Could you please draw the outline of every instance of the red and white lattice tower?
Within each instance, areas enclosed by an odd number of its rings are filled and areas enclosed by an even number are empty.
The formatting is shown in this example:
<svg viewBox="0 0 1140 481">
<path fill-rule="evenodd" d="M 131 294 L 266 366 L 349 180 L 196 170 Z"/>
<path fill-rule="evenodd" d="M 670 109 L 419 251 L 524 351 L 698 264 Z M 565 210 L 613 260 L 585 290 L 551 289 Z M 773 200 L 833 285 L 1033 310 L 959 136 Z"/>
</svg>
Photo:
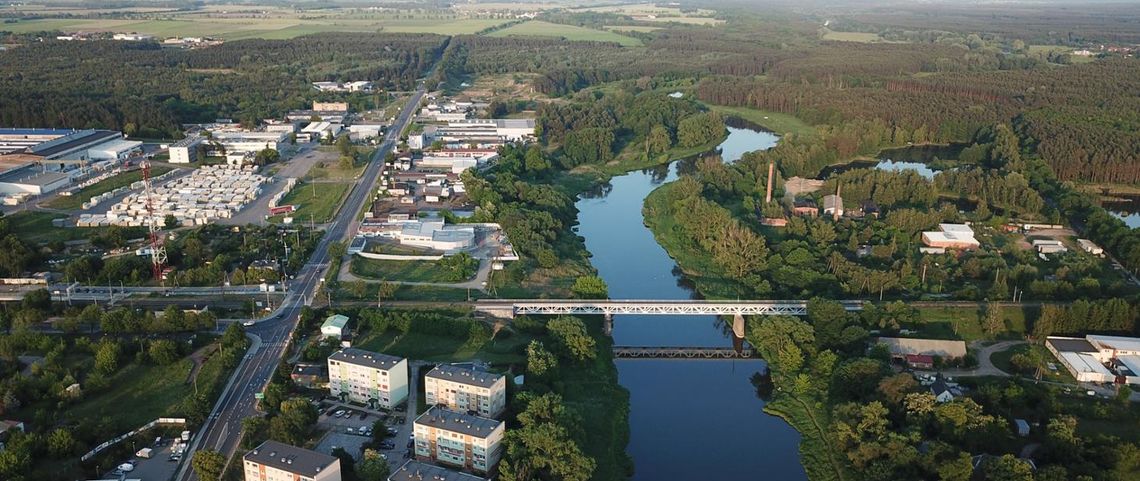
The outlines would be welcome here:
<svg viewBox="0 0 1140 481">
<path fill-rule="evenodd" d="M 142 166 L 146 209 L 148 217 L 147 222 L 149 233 L 152 267 L 154 277 L 163 287 L 165 284 L 162 276 L 167 257 L 164 245 L 164 237 L 161 230 L 161 225 L 165 220 L 158 218 L 154 205 L 150 173 L 150 165 L 149 161 L 143 161 Z"/>
</svg>

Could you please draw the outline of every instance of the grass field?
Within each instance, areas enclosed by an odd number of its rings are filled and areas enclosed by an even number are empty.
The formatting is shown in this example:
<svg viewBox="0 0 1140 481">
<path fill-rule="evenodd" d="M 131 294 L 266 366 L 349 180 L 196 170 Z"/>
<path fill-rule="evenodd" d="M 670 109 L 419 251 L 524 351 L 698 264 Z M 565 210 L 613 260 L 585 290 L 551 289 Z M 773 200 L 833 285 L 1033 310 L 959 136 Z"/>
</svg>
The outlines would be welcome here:
<svg viewBox="0 0 1140 481">
<path fill-rule="evenodd" d="M 759 110 L 743 107 L 732 107 L 706 104 L 710 109 L 720 113 L 725 116 L 737 117 L 760 126 L 766 129 L 779 134 L 813 135 L 816 129 L 792 115 L 782 113 Z"/>
<path fill-rule="evenodd" d="M 404 261 L 371 259 L 353 256 L 350 268 L 352 274 L 364 278 L 381 280 L 416 282 L 450 283 L 457 282 L 448 278 L 448 272 L 438 268 L 437 261 Z"/>
<path fill-rule="evenodd" d="M 422 360 L 455 362 L 476 359 L 496 364 L 525 363 L 525 347 L 533 337 L 522 334 L 513 334 L 501 333 L 490 341 L 480 346 L 470 345 L 465 339 L 432 335 L 414 332 L 402 335 L 391 331 L 378 335 L 367 335 L 364 339 L 358 340 L 358 347 L 366 350 Z"/>
<path fill-rule="evenodd" d="M 389 17 L 373 19 L 343 18 L 322 18 L 310 19 L 291 17 L 261 18 L 217 18 L 184 16 L 173 19 L 137 20 L 85 19 L 39 19 L 0 24 L 0 29 L 17 33 L 58 30 L 63 31 L 91 31 L 134 32 L 153 35 L 159 38 L 181 36 L 208 36 L 231 40 L 249 38 L 286 39 L 309 34 L 327 32 L 365 32 L 432 33 L 447 35 L 471 34 L 502 23 L 507 20 L 491 19 L 461 18 L 441 21 L 427 18 L 399 18 Z"/>
<path fill-rule="evenodd" d="M 74 419 L 110 417 L 113 425 L 119 429 L 135 428 L 164 415 L 185 415 L 175 409 L 182 401 L 194 395 L 195 385 L 185 383 L 193 365 L 189 358 L 166 366 L 141 366 L 137 364 L 129 364 L 108 380 L 113 388 L 102 394 L 95 396 L 67 409 L 66 416 Z M 221 356 L 212 356 L 203 366 L 197 377 L 198 390 L 207 390 L 221 379 L 226 373 L 221 364 Z M 122 408 L 130 405 L 130 409 Z"/>
<path fill-rule="evenodd" d="M 281 200 L 280 205 L 297 205 L 297 210 L 287 216 L 296 218 L 298 222 L 310 222 L 321 223 L 328 222 L 335 215 L 342 200 L 353 184 L 332 182 L 310 183 L 301 182 Z M 271 221 L 278 222 L 285 216 L 275 216 L 270 218 Z"/>
<path fill-rule="evenodd" d="M 68 227 L 56 227 L 52 225 L 52 219 L 65 218 L 69 216 L 54 213 L 33 211 L 22 211 L 3 217 L 9 225 L 9 229 L 24 240 L 37 243 L 48 243 L 58 241 L 62 242 L 85 239 L 91 230 Z"/>
<path fill-rule="evenodd" d="M 823 40 L 840 41 L 866 43 L 876 43 L 884 41 L 877 33 L 851 32 L 840 32 L 828 30 L 823 36 Z"/>
<path fill-rule="evenodd" d="M 92 197 L 129 185 L 142 179 L 142 170 L 133 170 L 135 171 L 124 172 L 82 189 L 70 196 L 59 196 L 45 204 L 50 207 L 60 209 L 78 209 Z M 172 170 L 172 168 L 159 166 L 152 168 L 151 173 L 152 177 L 160 176 Z"/>
<path fill-rule="evenodd" d="M 569 25 L 559 24 L 535 20 L 531 20 L 488 34 L 494 37 L 523 36 L 558 37 L 573 41 L 596 41 L 615 42 L 624 46 L 641 46 L 642 42 L 638 39 L 611 32 Z"/>
<path fill-rule="evenodd" d="M 621 25 L 611 25 L 603 27 L 609 31 L 615 31 L 619 32 L 623 31 L 636 32 L 650 32 L 654 31 L 659 30 L 664 27 L 641 26 Z"/>
<path fill-rule="evenodd" d="M 919 307 L 920 323 L 901 327 L 918 330 L 923 337 L 942 339 L 960 339 L 968 342 L 987 338 L 982 327 L 982 319 L 984 308 L 975 309 L 955 307 Z M 1004 306 L 1002 310 L 1006 331 L 997 337 L 1005 339 L 1020 339 L 1026 331 L 1026 314 L 1025 309 L 1012 306 Z"/>
</svg>

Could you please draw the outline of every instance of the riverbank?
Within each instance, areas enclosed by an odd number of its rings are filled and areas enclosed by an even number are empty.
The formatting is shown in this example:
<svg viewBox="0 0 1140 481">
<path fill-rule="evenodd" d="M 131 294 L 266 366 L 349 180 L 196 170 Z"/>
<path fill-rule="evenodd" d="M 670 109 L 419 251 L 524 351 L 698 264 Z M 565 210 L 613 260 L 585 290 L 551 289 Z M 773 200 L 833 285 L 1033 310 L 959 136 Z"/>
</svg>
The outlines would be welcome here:
<svg viewBox="0 0 1140 481">
<path fill-rule="evenodd" d="M 658 243 L 662 246 L 702 297 L 713 299 L 727 299 L 740 298 L 746 287 L 720 274 L 721 270 L 708 255 L 676 232 L 679 228 L 674 221 L 675 214 L 670 200 L 677 183 L 667 183 L 653 191 L 645 200 L 643 213 L 645 225 L 650 229 Z M 764 412 L 781 418 L 801 434 L 800 451 L 802 465 L 812 481 L 844 480 L 846 467 L 841 460 L 830 436 L 830 422 L 825 401 L 808 395 L 797 395 L 788 390 L 774 390 L 771 398 L 764 407 Z M 778 376 L 780 366 L 771 362 L 777 358 L 770 353 L 761 351 L 761 357 L 767 360 L 774 377 Z M 759 348 L 760 344 L 750 339 L 752 345 Z"/>
</svg>

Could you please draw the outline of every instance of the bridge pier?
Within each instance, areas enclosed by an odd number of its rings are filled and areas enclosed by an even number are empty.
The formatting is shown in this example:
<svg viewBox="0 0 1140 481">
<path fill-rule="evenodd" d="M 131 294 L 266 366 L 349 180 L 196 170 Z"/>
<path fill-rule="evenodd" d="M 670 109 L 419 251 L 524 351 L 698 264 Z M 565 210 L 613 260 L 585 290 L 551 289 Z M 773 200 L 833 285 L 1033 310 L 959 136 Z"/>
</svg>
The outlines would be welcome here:
<svg viewBox="0 0 1140 481">
<path fill-rule="evenodd" d="M 745 334 L 745 322 L 744 318 L 741 314 L 737 313 L 734 317 L 732 328 L 735 337 L 740 338 L 744 338 Z"/>
<path fill-rule="evenodd" d="M 613 325 L 613 315 L 609 313 L 604 314 L 604 319 L 603 330 L 606 335 L 612 337 Z"/>
</svg>

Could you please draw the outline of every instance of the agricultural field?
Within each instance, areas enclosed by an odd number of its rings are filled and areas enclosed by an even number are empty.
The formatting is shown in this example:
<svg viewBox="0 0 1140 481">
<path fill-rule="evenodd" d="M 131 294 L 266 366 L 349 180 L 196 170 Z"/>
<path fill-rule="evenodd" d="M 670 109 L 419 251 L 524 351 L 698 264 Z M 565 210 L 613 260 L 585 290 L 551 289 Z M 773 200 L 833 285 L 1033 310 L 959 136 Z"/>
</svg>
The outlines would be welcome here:
<svg viewBox="0 0 1140 481">
<path fill-rule="evenodd" d="M 150 20 L 90 19 L 40 19 L 1 24 L 0 29 L 18 33 L 58 30 L 63 31 L 89 31 L 130 32 L 154 35 L 159 38 L 185 36 L 205 36 L 233 40 L 249 38 L 286 39 L 309 34 L 325 32 L 364 32 L 431 33 L 446 35 L 472 34 L 505 22 L 507 20 L 448 17 L 444 19 L 427 17 L 423 18 L 389 17 L 366 18 L 350 17 L 300 18 L 296 16 L 283 14 L 260 17 L 219 17 L 192 15 L 179 15 Z"/>
<path fill-rule="evenodd" d="M 885 41 L 876 33 L 854 32 L 841 32 L 826 30 L 822 37 L 824 40 L 853 42 L 864 43 L 876 43 Z"/>
<path fill-rule="evenodd" d="M 613 5 L 570 9 L 575 12 L 590 12 L 611 13 L 631 16 L 642 21 L 669 23 L 680 23 L 694 25 L 716 25 L 725 22 L 712 17 L 717 13 L 713 10 L 707 9 L 700 9 L 693 11 L 683 12 L 680 8 L 661 6 L 651 3 L 642 3 L 627 5 Z"/>
<path fill-rule="evenodd" d="M 532 20 L 493 32 L 489 35 L 495 37 L 524 36 L 553 37 L 559 37 L 572 41 L 593 41 L 614 42 L 626 47 L 641 46 L 642 42 L 638 39 L 611 32 L 580 27 L 571 25 L 558 24 L 542 21 Z"/>
</svg>

